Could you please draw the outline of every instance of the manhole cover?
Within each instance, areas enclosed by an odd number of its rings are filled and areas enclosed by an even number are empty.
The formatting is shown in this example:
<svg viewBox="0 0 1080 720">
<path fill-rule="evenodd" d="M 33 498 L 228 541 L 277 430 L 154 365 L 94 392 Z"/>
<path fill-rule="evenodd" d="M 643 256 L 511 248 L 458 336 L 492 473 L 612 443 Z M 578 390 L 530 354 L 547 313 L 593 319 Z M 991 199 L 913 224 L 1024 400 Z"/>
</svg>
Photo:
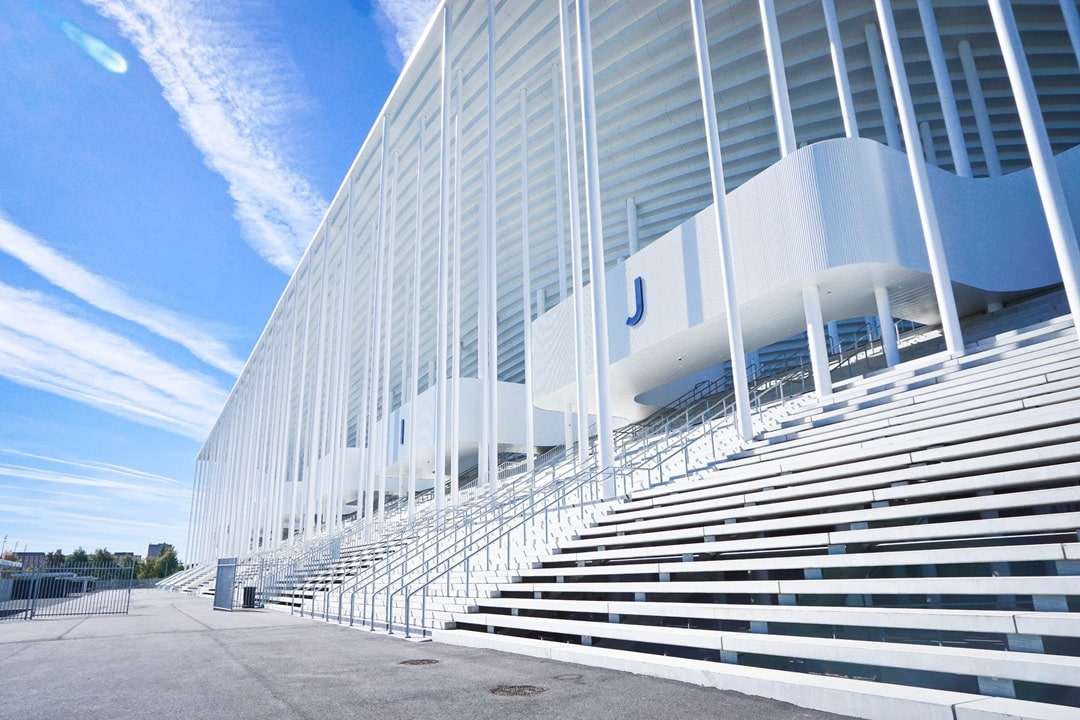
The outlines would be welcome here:
<svg viewBox="0 0 1080 720">
<path fill-rule="evenodd" d="M 490 691 L 493 695 L 502 696 L 526 696 L 537 695 L 547 690 L 543 687 L 530 685 L 503 685 L 495 688 Z"/>
<path fill-rule="evenodd" d="M 413 666 L 431 665 L 439 663 L 439 660 L 426 658 L 421 658 L 419 659 L 412 659 L 399 662 L 400 665 Z"/>
</svg>

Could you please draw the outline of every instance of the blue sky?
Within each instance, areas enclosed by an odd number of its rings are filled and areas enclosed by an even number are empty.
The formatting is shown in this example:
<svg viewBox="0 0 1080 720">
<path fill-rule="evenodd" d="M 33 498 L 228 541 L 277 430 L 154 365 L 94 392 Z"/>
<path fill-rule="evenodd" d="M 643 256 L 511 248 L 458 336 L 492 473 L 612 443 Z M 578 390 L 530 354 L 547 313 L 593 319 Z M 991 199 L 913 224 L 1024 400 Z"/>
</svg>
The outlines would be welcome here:
<svg viewBox="0 0 1080 720">
<path fill-rule="evenodd" d="M 9 0 L 0 5 L 0 235 L 0 533 L 8 550 L 96 549 L 144 553 L 148 542 L 172 542 L 184 557 L 194 458 L 256 339 L 436 3 L 430 0 L 51 0 Z"/>
</svg>

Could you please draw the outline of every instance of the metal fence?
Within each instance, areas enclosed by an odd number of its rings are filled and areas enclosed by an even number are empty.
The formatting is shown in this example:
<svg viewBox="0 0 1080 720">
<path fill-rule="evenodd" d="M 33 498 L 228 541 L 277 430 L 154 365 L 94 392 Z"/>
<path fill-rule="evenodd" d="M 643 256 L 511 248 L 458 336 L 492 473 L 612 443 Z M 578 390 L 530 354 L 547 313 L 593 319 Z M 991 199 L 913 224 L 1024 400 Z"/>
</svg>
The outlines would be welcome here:
<svg viewBox="0 0 1080 720">
<path fill-rule="evenodd" d="M 45 617 L 104 615 L 120 615 L 128 613 L 131 591 L 134 580 L 134 566 L 97 566 L 81 565 L 54 569 L 44 569 L 13 574 L 0 578 L 0 620 L 27 620 Z"/>
</svg>

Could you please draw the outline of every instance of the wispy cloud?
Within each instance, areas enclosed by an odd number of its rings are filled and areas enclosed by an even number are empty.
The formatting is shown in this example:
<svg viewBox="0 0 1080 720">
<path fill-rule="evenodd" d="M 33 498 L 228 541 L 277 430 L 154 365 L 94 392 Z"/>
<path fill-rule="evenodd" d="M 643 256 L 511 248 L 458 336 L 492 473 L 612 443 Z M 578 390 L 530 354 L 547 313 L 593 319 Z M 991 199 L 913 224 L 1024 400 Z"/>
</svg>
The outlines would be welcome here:
<svg viewBox="0 0 1080 720">
<path fill-rule="evenodd" d="M 0 449 L 0 528 L 0 533 L 8 537 L 8 549 L 17 541 L 25 549 L 44 551 L 60 548 L 68 552 L 81 545 L 90 550 L 103 547 L 115 550 L 142 552 L 148 542 L 165 540 L 181 547 L 186 534 L 185 519 L 190 491 L 184 483 L 134 468 L 108 465 L 92 461 L 36 455 Z"/>
<path fill-rule="evenodd" d="M 376 0 L 376 5 L 381 16 L 388 26 L 399 54 L 390 58 L 400 68 L 411 53 L 435 10 L 439 4 L 438 0 Z"/>
<path fill-rule="evenodd" d="M 117 21 L 163 89 L 164 96 L 177 113 L 181 124 L 203 156 L 207 165 L 225 179 L 236 205 L 236 215 L 249 243 L 271 264 L 291 273 L 328 205 L 292 165 L 280 140 L 289 115 L 304 99 L 294 90 L 296 70 L 280 57 L 285 53 L 262 45 L 255 29 L 238 18 L 236 4 L 193 0 L 84 0 L 103 15 Z M 248 17 L 258 17 L 258 6 L 247 7 Z"/>
<path fill-rule="evenodd" d="M 226 391 L 204 375 L 184 369 L 165 361 L 136 344 L 99 326 L 68 314 L 59 306 L 38 293 L 20 290 L 0 283 L 0 375 L 18 383 L 70 398 L 135 421 L 196 439 L 204 438 L 225 399 Z"/>
<path fill-rule="evenodd" d="M 87 270 L 56 251 L 33 235 L 14 224 L 0 212 L 0 250 L 17 259 L 51 283 L 99 309 L 139 325 L 162 337 L 177 343 L 208 364 L 234 376 L 243 368 L 243 360 L 235 356 L 225 344 L 200 328 L 197 323 L 178 314 L 132 297 L 112 282 Z"/>
</svg>

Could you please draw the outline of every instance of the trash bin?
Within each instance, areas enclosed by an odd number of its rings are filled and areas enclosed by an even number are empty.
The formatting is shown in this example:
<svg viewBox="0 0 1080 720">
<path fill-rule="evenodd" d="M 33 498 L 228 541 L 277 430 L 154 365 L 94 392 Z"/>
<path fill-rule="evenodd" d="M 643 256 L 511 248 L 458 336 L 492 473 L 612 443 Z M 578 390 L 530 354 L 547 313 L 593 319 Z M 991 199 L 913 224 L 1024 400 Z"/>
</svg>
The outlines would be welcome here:
<svg viewBox="0 0 1080 720">
<path fill-rule="evenodd" d="M 245 586 L 243 589 L 242 607 L 246 609 L 255 608 L 256 587 L 252 586 Z"/>
</svg>

